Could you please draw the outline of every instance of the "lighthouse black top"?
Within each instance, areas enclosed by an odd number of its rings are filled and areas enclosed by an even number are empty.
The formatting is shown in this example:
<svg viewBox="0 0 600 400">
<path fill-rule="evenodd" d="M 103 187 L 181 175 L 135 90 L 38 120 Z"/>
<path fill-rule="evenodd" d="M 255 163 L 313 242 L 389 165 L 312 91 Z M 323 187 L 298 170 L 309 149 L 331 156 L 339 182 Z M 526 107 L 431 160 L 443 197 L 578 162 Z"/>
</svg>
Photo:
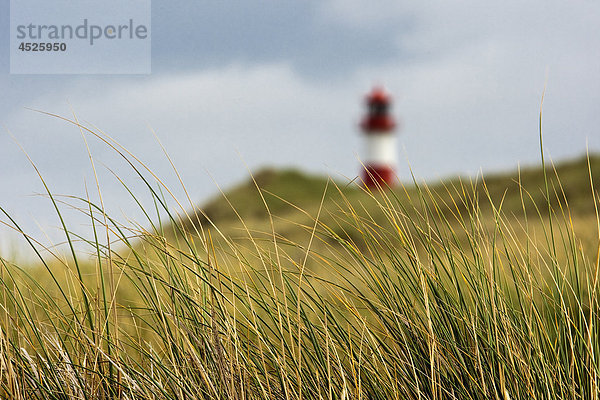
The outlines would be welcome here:
<svg viewBox="0 0 600 400">
<path fill-rule="evenodd" d="M 368 134 L 373 133 L 379 133 L 392 131 L 396 127 L 396 123 L 393 118 L 389 113 L 391 106 L 391 97 L 381 88 L 374 88 L 370 94 L 366 98 L 368 112 L 361 124 L 363 131 Z"/>
</svg>

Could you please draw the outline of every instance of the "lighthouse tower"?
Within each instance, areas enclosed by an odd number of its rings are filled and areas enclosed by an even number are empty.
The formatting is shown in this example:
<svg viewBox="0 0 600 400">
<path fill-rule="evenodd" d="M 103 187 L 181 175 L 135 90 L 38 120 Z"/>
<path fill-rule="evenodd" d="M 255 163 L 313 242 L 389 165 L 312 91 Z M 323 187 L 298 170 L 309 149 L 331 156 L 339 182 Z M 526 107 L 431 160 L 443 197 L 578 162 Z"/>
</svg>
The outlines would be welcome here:
<svg viewBox="0 0 600 400">
<path fill-rule="evenodd" d="M 362 173 L 362 179 L 365 186 L 371 189 L 385 188 L 389 186 L 393 186 L 395 179 L 396 151 L 396 136 L 394 132 L 396 124 L 390 113 L 391 98 L 382 88 L 376 87 L 366 97 L 367 113 L 361 123 L 361 128 L 365 135 L 366 146 L 362 161 L 364 165 Z"/>
</svg>

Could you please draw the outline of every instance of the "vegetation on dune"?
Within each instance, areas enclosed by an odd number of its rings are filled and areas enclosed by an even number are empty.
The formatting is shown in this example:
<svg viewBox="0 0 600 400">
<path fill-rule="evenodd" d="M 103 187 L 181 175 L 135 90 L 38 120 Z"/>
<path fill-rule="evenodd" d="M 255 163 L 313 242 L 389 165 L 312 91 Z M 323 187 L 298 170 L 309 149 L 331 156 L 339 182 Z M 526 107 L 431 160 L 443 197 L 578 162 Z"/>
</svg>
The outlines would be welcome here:
<svg viewBox="0 0 600 400">
<path fill-rule="evenodd" d="M 307 176 L 297 172 L 268 170 L 199 209 L 169 209 L 160 189 L 162 184 L 145 168 L 119 148 L 146 185 L 157 208 L 147 211 L 149 229 L 122 223 L 106 214 L 102 204 L 85 199 L 74 199 L 91 222 L 91 237 L 79 237 L 66 229 L 66 241 L 87 244 L 93 262 L 73 251 L 69 257 L 56 256 L 23 233 L 24 241 L 39 254 L 39 268 L 0 259 L 0 396 L 8 398 L 107 398 L 152 399 L 174 398 L 437 399 L 597 398 L 600 372 L 598 322 L 599 241 L 596 188 L 600 159 L 593 157 L 543 170 L 529 169 L 511 175 L 475 180 L 449 180 L 430 186 L 413 182 L 391 191 L 371 193 L 353 184 Z M 5 221 L 19 228 L 6 212 Z"/>
<path fill-rule="evenodd" d="M 393 208 L 405 207 L 402 211 L 415 218 L 433 208 L 436 218 L 459 230 L 457 235 L 466 240 L 466 232 L 462 227 L 472 215 L 473 209 L 481 214 L 484 225 L 494 224 L 493 214 L 499 210 L 510 224 L 524 224 L 527 214 L 535 218 L 527 222 L 538 229 L 551 211 L 555 217 L 571 219 L 589 255 L 596 251 L 594 231 L 596 215 L 592 187 L 597 187 L 600 180 L 600 156 L 590 156 L 546 167 L 546 178 L 551 196 L 546 198 L 544 173 L 540 167 L 529 167 L 509 173 L 488 175 L 481 177 L 446 179 L 438 183 L 424 184 L 405 182 L 386 195 L 397 203 Z M 356 185 L 291 170 L 263 169 L 246 182 L 216 196 L 186 221 L 187 228 L 200 228 L 214 223 L 229 239 L 248 239 L 247 230 L 254 236 L 271 237 L 271 221 L 279 237 L 293 242 L 305 241 L 310 237 L 314 216 L 321 210 L 319 221 L 330 227 L 337 235 L 354 240 L 357 246 L 364 242 L 361 233 L 349 225 L 352 218 L 339 217 L 349 212 L 348 206 L 352 206 L 352 211 L 380 226 L 387 225 L 389 211 L 380 206 L 386 201 L 379 193 L 367 193 Z M 323 193 L 328 185 L 327 195 L 323 198 Z M 337 242 L 329 237 L 328 243 Z"/>
</svg>

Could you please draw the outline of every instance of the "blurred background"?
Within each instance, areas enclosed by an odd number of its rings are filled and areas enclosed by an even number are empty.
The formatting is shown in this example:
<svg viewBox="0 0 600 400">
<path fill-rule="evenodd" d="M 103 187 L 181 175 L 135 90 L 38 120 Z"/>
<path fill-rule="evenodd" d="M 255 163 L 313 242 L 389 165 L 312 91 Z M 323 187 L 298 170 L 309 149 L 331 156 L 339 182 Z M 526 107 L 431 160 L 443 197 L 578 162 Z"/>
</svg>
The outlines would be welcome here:
<svg viewBox="0 0 600 400">
<path fill-rule="evenodd" d="M 375 85 L 384 85 L 394 98 L 393 114 L 399 121 L 399 179 L 410 179 L 410 168 L 418 179 L 433 180 L 454 175 L 474 176 L 479 173 L 509 170 L 539 162 L 539 112 L 542 93 L 547 82 L 543 121 L 544 148 L 554 161 L 600 151 L 600 4 L 592 1 L 513 1 L 497 2 L 465 1 L 400 2 L 396 0 L 240 1 L 208 1 L 152 0 L 152 73 L 148 75 L 9 75 L 9 1 L 0 1 L 0 89 L 0 204 L 24 229 L 42 239 L 60 243 L 59 221 L 48 199 L 39 195 L 45 188 L 19 145 L 28 153 L 53 193 L 86 197 L 96 198 L 95 181 L 84 141 L 78 129 L 62 120 L 29 110 L 36 109 L 72 118 L 108 134 L 151 168 L 179 198 L 185 195 L 158 141 L 162 143 L 181 175 L 192 201 L 199 204 L 242 179 L 262 166 L 290 166 L 340 179 L 353 179 L 359 172 L 360 133 L 357 126 L 364 111 L 363 96 Z M 87 139 L 96 164 L 104 199 L 110 210 L 127 218 L 140 219 L 139 209 L 112 171 L 135 190 L 143 186 L 128 166 L 105 144 L 88 134 Z M 90 224 L 78 212 L 63 208 L 72 229 Z M 14 235 L 2 225 L 0 239 L 4 252 L 13 251 Z"/>
</svg>

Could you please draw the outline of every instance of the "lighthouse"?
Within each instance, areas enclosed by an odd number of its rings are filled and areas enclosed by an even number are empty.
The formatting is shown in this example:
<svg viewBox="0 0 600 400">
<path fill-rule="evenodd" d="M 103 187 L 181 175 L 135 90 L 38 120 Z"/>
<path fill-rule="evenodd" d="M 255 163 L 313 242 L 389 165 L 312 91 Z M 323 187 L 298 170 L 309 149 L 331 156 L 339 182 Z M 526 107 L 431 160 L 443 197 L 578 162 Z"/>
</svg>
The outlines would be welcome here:
<svg viewBox="0 0 600 400">
<path fill-rule="evenodd" d="M 367 113 L 360 124 L 365 137 L 365 150 L 362 160 L 362 179 L 365 186 L 370 189 L 379 189 L 393 186 L 395 179 L 396 151 L 396 136 L 394 132 L 396 124 L 393 118 L 390 114 L 391 98 L 381 87 L 375 87 L 366 97 Z"/>
</svg>

